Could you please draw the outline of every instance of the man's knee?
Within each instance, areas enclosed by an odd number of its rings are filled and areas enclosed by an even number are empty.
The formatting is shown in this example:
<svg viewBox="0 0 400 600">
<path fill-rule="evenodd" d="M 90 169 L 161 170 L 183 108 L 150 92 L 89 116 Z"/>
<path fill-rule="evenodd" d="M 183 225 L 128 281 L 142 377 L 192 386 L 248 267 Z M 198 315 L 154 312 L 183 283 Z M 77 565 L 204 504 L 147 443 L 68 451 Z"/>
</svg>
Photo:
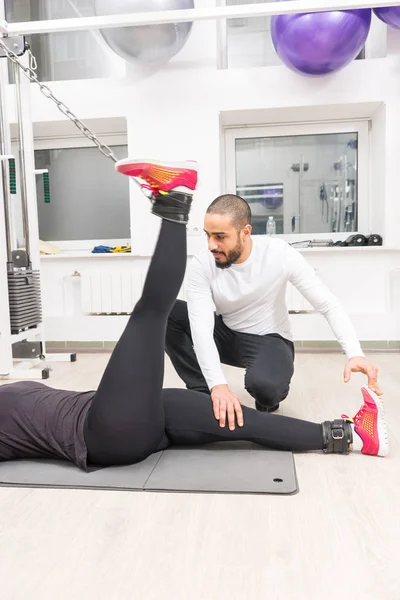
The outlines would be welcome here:
<svg viewBox="0 0 400 600">
<path fill-rule="evenodd" d="M 289 382 L 278 382 L 266 377 L 249 373 L 251 374 L 246 374 L 245 383 L 245 387 L 248 392 L 261 406 L 268 407 L 273 407 L 286 398 L 289 392 Z"/>
<path fill-rule="evenodd" d="M 171 311 L 169 315 L 169 322 L 184 325 L 189 323 L 188 308 L 186 302 L 181 300 L 176 300 Z"/>
<path fill-rule="evenodd" d="M 169 315 L 167 325 L 165 344 L 165 348 L 168 355 L 172 358 L 172 354 L 181 353 L 182 349 L 183 340 L 186 340 L 187 336 L 191 339 L 191 334 L 190 323 L 188 314 L 187 303 L 177 299 Z"/>
</svg>

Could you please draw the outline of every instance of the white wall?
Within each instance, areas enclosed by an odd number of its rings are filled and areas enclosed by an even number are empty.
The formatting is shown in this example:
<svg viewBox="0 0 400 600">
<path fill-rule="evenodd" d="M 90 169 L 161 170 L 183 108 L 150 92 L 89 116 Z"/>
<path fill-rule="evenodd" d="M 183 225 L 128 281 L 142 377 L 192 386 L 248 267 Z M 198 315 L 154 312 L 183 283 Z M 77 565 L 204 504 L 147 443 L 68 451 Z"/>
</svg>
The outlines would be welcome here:
<svg viewBox="0 0 400 600">
<path fill-rule="evenodd" d="M 355 118 L 366 104 L 382 107 L 374 122 L 378 127 L 373 140 L 375 144 L 371 169 L 380 169 L 383 181 L 373 181 L 370 214 L 377 214 L 377 225 L 383 231 L 387 248 L 400 248 L 400 203 L 398 199 L 400 152 L 400 32 L 389 32 L 387 57 L 354 62 L 341 72 L 324 78 L 309 78 L 298 75 L 281 66 L 217 71 L 216 23 L 212 22 L 195 23 L 191 37 L 183 51 L 165 67 L 158 69 L 140 69 L 127 64 L 126 76 L 113 79 L 53 83 L 51 87 L 83 120 L 106 117 L 127 117 L 129 151 L 132 156 L 152 157 L 166 160 L 193 158 L 201 164 L 200 183 L 190 223 L 201 226 L 205 209 L 215 196 L 224 191 L 221 143 L 221 115 L 273 111 L 278 121 L 288 121 L 288 113 L 302 113 L 310 121 L 325 107 L 335 106 L 335 113 Z M 386 250 L 339 254 L 337 249 L 334 253 L 308 253 L 307 258 L 318 266 L 334 290 L 347 306 L 362 339 L 400 339 L 400 333 L 393 326 L 393 319 L 387 299 L 392 293 L 389 284 L 395 277 L 391 271 L 400 263 L 400 252 Z M 62 305 L 49 300 L 57 286 L 61 286 L 61 278 L 85 266 L 87 259 L 58 259 L 42 260 L 47 339 L 116 339 L 121 328 L 110 316 L 103 327 L 93 326 L 93 317 L 74 316 L 72 323 L 65 318 Z M 144 256 L 152 253 L 160 221 L 149 214 L 149 207 L 133 184 L 131 190 L 132 212 L 133 252 Z M 320 328 L 319 317 L 296 317 L 295 332 L 298 339 L 332 339 L 329 330 Z M 55 107 L 34 89 L 32 96 L 34 121 L 58 121 L 60 117 Z M 149 260 L 132 258 L 123 263 L 128 268 L 145 268 Z M 203 237 L 190 237 L 189 254 L 195 252 L 204 242 Z M 203 5 L 215 5 L 214 0 L 204 0 Z M 350 285 L 356 285 L 355 291 L 349 294 Z"/>
<path fill-rule="evenodd" d="M 322 279 L 338 297 L 351 318 L 361 340 L 391 341 L 400 339 L 400 323 L 398 311 L 400 295 L 400 270 L 395 270 L 399 265 L 399 252 L 380 249 L 353 249 L 337 248 L 332 251 L 325 249 L 302 250 L 303 255 L 315 268 Z M 47 339 L 54 341 L 115 341 L 119 336 L 127 320 L 125 316 L 83 316 L 80 306 L 80 278 L 71 277 L 75 271 L 80 272 L 114 269 L 118 271 L 131 271 L 144 275 L 148 265 L 148 259 L 125 256 L 65 257 L 47 257 L 42 260 L 42 281 L 44 292 L 44 309 Z M 295 340 L 335 340 L 334 336 L 324 319 L 317 314 L 291 315 Z"/>
</svg>

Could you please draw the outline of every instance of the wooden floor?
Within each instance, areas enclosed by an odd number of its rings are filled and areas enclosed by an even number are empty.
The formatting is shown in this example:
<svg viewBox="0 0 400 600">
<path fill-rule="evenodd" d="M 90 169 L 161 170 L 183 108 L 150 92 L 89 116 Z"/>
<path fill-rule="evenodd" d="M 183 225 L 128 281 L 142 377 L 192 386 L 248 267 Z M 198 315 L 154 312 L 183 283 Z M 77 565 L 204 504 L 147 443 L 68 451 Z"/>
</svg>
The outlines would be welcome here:
<svg viewBox="0 0 400 600">
<path fill-rule="evenodd" d="M 349 456 L 306 454 L 295 456 L 301 493 L 290 497 L 129 493 L 95 491 L 0 489 L 0 600 L 340 600 L 400 600 L 400 400 L 398 392 L 400 380 L 399 354 L 378 354 L 370 357 L 381 369 L 381 382 L 385 395 L 391 453 L 387 460 L 353 454 Z M 299 354 L 290 397 L 284 403 L 280 413 L 318 421 L 356 412 L 361 400 L 359 388 L 366 381 L 357 374 L 349 385 L 342 384 L 343 355 L 335 354 Z M 80 355 L 76 364 L 55 364 L 50 383 L 54 386 L 85 390 L 96 386 L 108 358 L 104 355 Z M 253 402 L 242 389 L 243 373 L 230 367 L 227 372 L 234 390 L 250 406 Z M 165 381 L 165 387 L 183 386 L 168 363 Z"/>
</svg>

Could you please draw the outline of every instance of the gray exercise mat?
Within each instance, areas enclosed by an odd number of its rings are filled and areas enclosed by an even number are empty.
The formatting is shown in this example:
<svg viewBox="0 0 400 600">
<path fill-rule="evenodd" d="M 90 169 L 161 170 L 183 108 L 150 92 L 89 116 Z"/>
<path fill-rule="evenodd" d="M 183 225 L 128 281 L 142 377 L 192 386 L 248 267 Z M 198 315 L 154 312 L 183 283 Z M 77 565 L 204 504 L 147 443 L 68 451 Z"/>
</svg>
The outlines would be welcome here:
<svg viewBox="0 0 400 600">
<path fill-rule="evenodd" d="M 172 448 L 154 455 L 136 465 L 106 468 L 86 473 L 69 463 L 60 461 L 15 461 L 0 463 L 0 486 L 23 487 L 72 488 L 112 490 L 219 493 L 270 494 L 293 494 L 299 491 L 293 455 L 289 452 L 270 451 L 256 445 L 231 443 L 233 444 L 215 444 L 199 447 Z"/>
<path fill-rule="evenodd" d="M 0 486 L 23 487 L 32 487 L 102 489 L 142 491 L 146 482 L 157 463 L 162 453 L 157 453 L 142 462 L 135 465 L 104 468 L 87 472 L 66 461 L 46 460 L 20 460 L 0 463 Z"/>
<path fill-rule="evenodd" d="M 258 446 L 253 446 L 249 448 L 239 448 L 233 444 L 228 448 L 226 443 L 207 446 L 188 448 L 184 450 L 180 448 L 171 448 L 163 453 L 145 486 L 145 490 L 152 491 L 239 493 L 266 494 L 293 494 L 298 492 L 297 479 L 293 454 L 289 452 L 270 451 Z"/>
</svg>

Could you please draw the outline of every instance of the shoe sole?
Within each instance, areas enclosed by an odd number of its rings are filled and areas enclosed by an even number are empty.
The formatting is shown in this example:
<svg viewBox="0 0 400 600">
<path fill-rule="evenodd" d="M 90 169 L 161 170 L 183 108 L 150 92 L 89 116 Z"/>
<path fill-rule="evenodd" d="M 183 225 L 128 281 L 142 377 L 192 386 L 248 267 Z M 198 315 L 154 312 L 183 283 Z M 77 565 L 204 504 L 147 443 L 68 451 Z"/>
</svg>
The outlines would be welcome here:
<svg viewBox="0 0 400 600">
<path fill-rule="evenodd" d="M 384 406 L 382 399 L 376 394 L 368 388 L 364 388 L 372 399 L 373 403 L 368 402 L 365 398 L 366 403 L 372 405 L 376 405 L 378 413 L 378 431 L 379 447 L 377 456 L 386 457 L 389 453 L 389 448 L 387 426 L 385 415 Z"/>
<path fill-rule="evenodd" d="M 139 165 L 150 164 L 158 166 L 164 168 L 168 169 L 189 170 L 193 171 L 198 172 L 198 165 L 196 161 L 181 161 L 183 162 L 175 161 L 167 162 L 151 160 L 142 159 L 138 160 L 133 160 L 128 158 L 118 161 L 115 165 L 115 167 L 118 172 L 119 167 L 130 165 Z"/>
</svg>

